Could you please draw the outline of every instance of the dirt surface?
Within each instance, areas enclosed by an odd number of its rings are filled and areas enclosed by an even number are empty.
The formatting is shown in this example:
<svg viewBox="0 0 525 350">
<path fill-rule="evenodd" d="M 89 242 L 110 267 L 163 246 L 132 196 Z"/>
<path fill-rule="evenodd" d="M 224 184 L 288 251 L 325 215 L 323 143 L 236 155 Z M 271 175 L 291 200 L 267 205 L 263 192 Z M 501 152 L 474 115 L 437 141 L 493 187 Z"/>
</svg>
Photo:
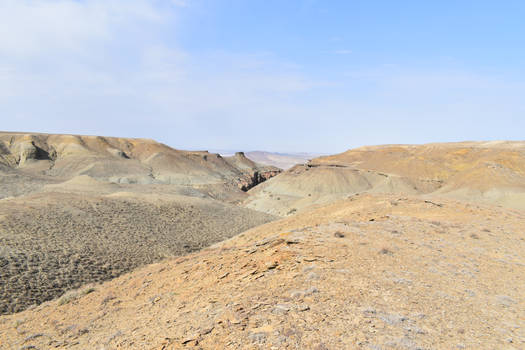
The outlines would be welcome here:
<svg viewBox="0 0 525 350">
<path fill-rule="evenodd" d="M 226 158 L 212 153 L 179 151 L 150 140 L 64 135 L 0 133 L 0 312 L 13 314 L 0 316 L 0 349 L 295 349 L 525 349 L 525 161 L 525 142 L 492 142 L 364 147 L 333 156 L 319 158 L 275 176 L 280 170 L 255 164 L 241 153 Z M 265 213 L 289 217 L 268 223 L 277 217 Z"/>
<path fill-rule="evenodd" d="M 0 342 L 5 349 L 59 348 L 82 349 L 349 349 L 521 349 L 525 347 L 525 285 L 522 280 L 525 275 L 525 216 L 523 212 L 448 200 L 427 200 L 411 196 L 383 195 L 360 195 L 252 229 L 226 241 L 188 256 L 153 264 L 99 285 L 85 287 L 62 299 L 45 303 L 33 309 L 0 318 Z"/>
</svg>

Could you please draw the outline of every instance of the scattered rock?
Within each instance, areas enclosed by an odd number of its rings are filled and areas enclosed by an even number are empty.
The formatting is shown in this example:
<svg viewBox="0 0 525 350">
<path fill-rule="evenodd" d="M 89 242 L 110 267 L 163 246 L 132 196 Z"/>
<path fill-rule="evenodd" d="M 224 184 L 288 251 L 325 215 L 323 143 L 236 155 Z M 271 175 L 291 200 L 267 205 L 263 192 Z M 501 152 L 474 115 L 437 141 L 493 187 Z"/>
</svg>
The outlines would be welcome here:
<svg viewBox="0 0 525 350">
<path fill-rule="evenodd" d="M 291 308 L 290 305 L 286 304 L 278 304 L 273 308 L 272 313 L 279 314 L 284 314 L 290 311 Z"/>
<path fill-rule="evenodd" d="M 259 344 L 263 344 L 266 342 L 267 338 L 267 334 L 263 332 L 260 332 L 256 333 L 249 333 L 248 338 L 254 343 Z"/>
</svg>

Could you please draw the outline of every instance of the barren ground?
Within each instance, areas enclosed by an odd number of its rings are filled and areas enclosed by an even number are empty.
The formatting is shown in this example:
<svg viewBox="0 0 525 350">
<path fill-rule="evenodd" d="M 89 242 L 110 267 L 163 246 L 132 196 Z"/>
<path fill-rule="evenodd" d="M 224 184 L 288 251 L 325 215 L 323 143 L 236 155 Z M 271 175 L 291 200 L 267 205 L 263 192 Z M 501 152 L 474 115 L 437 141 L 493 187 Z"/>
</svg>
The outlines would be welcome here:
<svg viewBox="0 0 525 350">
<path fill-rule="evenodd" d="M 0 318 L 0 341 L 8 348 L 25 348 L 118 349 L 177 349 L 181 348 L 226 349 L 522 349 L 525 345 L 525 284 L 521 283 L 525 274 L 525 215 L 521 212 L 446 200 L 428 201 L 408 196 L 362 195 L 255 228 L 224 242 L 190 255 L 153 264 L 100 285 L 72 293 L 67 300 L 52 301 L 21 313 Z"/>
</svg>

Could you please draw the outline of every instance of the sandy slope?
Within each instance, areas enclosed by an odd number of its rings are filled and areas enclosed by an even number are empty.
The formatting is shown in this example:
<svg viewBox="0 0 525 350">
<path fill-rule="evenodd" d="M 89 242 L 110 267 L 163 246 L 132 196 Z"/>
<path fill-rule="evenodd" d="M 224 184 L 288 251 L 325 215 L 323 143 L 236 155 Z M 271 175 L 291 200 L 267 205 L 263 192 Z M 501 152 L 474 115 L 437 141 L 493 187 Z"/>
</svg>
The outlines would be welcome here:
<svg viewBox="0 0 525 350">
<path fill-rule="evenodd" d="M 525 238 L 523 232 L 525 217 L 523 213 L 450 201 L 427 201 L 414 197 L 387 195 L 360 195 L 322 208 L 258 227 L 222 243 L 184 257 L 151 265 L 88 290 L 83 289 L 64 300 L 49 302 L 28 311 L 0 318 L 0 341 L 4 348 L 18 349 L 22 347 L 88 349 L 176 349 L 180 348 L 227 349 L 390 349 L 519 349 L 525 347 L 525 284 L 520 282 L 525 274 Z"/>
<path fill-rule="evenodd" d="M 293 167 L 278 177 L 251 190 L 250 197 L 245 201 L 248 207 L 280 215 L 284 215 L 305 209 L 312 205 L 326 203 L 350 194 L 366 192 L 377 193 L 404 193 L 440 196 L 506 206 L 510 208 L 525 209 L 525 142 L 466 142 L 419 145 L 391 145 L 366 147 L 350 150 L 341 154 L 313 159 L 308 165 Z"/>
</svg>

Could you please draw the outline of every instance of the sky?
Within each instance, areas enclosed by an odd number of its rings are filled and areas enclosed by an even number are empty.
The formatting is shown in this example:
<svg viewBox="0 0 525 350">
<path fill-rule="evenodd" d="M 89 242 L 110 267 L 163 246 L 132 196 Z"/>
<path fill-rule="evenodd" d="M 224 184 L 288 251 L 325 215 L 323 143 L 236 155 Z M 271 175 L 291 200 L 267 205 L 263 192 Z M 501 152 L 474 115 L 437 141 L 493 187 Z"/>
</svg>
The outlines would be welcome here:
<svg viewBox="0 0 525 350">
<path fill-rule="evenodd" d="M 0 130 L 151 138 L 180 149 L 264 150 L 269 151 L 335 153 L 363 145 L 401 143 L 420 143 L 471 140 L 525 140 L 525 1 L 456 1 L 237 0 L 0 0 Z"/>
</svg>

